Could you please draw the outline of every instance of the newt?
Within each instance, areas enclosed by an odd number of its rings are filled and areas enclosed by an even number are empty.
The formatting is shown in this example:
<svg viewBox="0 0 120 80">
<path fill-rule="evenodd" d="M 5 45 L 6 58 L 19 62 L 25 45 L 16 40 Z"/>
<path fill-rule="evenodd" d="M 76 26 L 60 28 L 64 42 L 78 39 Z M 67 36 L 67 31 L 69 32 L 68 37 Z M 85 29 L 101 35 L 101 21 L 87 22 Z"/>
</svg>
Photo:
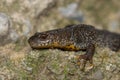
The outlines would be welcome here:
<svg viewBox="0 0 120 80">
<path fill-rule="evenodd" d="M 39 49 L 37 50 L 44 49 L 55 49 L 55 48 L 64 50 L 69 51 L 86 51 L 85 54 L 84 54 L 77 56 L 78 61 L 83 60 L 84 60 L 83 63 L 83 67 L 85 67 L 86 63 L 89 62 L 91 64 L 93 64 L 93 58 L 95 51 L 95 49 L 97 46 L 102 47 L 107 47 L 113 51 L 119 51 L 120 49 L 120 34 L 112 32 L 105 30 L 100 30 L 95 28 L 94 26 L 85 24 L 81 24 L 75 25 L 75 24 L 73 25 L 69 25 L 63 28 L 51 30 L 46 31 L 42 32 L 38 32 L 36 33 L 28 39 L 28 43 L 29 43 L 32 49 Z"/>
</svg>

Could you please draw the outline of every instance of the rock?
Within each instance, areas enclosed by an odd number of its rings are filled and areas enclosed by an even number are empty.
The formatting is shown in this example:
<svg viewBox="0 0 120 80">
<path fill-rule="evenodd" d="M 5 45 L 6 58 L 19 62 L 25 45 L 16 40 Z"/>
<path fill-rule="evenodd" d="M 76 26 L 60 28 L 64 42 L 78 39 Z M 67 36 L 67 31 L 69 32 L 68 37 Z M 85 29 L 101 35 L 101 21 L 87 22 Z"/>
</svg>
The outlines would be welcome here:
<svg viewBox="0 0 120 80">
<path fill-rule="evenodd" d="M 8 42 L 9 42 L 8 37 L 10 30 L 11 26 L 11 22 L 9 17 L 4 13 L 0 13 L 0 45 L 2 45 Z"/>
<path fill-rule="evenodd" d="M 102 72 L 99 70 L 97 71 L 93 74 L 93 79 L 98 80 L 103 80 L 104 77 Z"/>
<path fill-rule="evenodd" d="M 32 29 L 33 26 L 32 25 L 30 21 L 28 20 L 24 20 L 23 23 L 25 26 L 23 28 L 23 35 L 27 37 L 28 37 L 28 35 Z"/>
<path fill-rule="evenodd" d="M 0 13 L 0 38 L 2 36 L 6 36 L 9 32 L 10 26 L 11 28 L 11 23 L 9 18 L 6 14 L 2 13 Z"/>
<path fill-rule="evenodd" d="M 15 0 L 6 0 L 7 5 L 11 5 Z"/>
<path fill-rule="evenodd" d="M 0 13 L 0 45 L 3 45 L 10 42 L 16 42 L 17 41 L 19 37 L 17 33 L 12 27 L 12 23 L 9 17 L 10 16 L 8 16 L 4 13 Z"/>
<path fill-rule="evenodd" d="M 54 5 L 54 2 L 57 0 L 43 0 L 45 1 L 41 0 L 28 0 L 22 1 L 24 0 L 18 0 L 20 1 L 14 0 L 16 1 L 16 5 L 20 8 L 16 10 L 19 10 L 17 11 L 12 12 L 11 17 L 12 20 L 14 25 L 15 30 L 14 31 L 16 30 L 17 34 L 18 33 L 20 34 L 17 36 L 27 37 L 31 34 L 28 34 L 36 29 L 36 28 L 33 29 L 33 26 L 36 27 L 36 26 L 33 25 L 38 25 L 37 24 L 37 22 L 35 22 L 40 20 L 38 20 L 39 18 L 42 14 L 47 14 L 45 13 L 49 12 L 51 6 L 51 8 L 53 7 L 52 4 Z M 16 41 L 17 37 L 16 33 L 15 35 L 13 33 L 15 32 L 13 32 L 10 37 L 11 38 L 15 38 L 11 40 Z M 15 36 L 16 34 L 16 40 L 15 37 L 12 37 L 13 35 Z M 47 10 L 47 11 L 44 10 L 48 9 Z"/>
<path fill-rule="evenodd" d="M 113 32 L 119 32 L 120 28 L 119 25 L 119 21 L 112 21 L 107 25 L 109 26 L 108 29 Z"/>
<path fill-rule="evenodd" d="M 53 3 L 57 0 L 24 0 L 26 1 L 21 0 L 21 2 L 24 2 L 20 5 L 22 5 L 24 10 L 26 7 L 29 11 L 28 15 L 29 14 L 31 15 L 29 16 L 35 17 L 39 17 L 40 14 L 47 8 L 50 8 L 48 7 L 49 5 L 49 4 Z"/>
<path fill-rule="evenodd" d="M 66 7 L 60 7 L 59 10 L 60 14 L 61 14 L 65 17 L 71 19 L 76 20 L 80 22 L 83 22 L 84 18 L 83 14 L 81 10 L 78 11 L 77 9 L 78 5 L 77 3 L 72 3 L 70 4 Z"/>
<path fill-rule="evenodd" d="M 0 75 L 0 80 L 5 80 L 5 76 L 4 75 Z"/>
<path fill-rule="evenodd" d="M 10 33 L 9 37 L 11 41 L 12 39 L 12 42 L 16 42 L 18 40 L 19 36 L 15 30 L 11 30 Z"/>
<path fill-rule="evenodd" d="M 106 70 L 113 72 L 112 71 L 116 70 L 117 66 L 113 64 L 109 64 L 107 65 L 106 66 Z"/>
</svg>

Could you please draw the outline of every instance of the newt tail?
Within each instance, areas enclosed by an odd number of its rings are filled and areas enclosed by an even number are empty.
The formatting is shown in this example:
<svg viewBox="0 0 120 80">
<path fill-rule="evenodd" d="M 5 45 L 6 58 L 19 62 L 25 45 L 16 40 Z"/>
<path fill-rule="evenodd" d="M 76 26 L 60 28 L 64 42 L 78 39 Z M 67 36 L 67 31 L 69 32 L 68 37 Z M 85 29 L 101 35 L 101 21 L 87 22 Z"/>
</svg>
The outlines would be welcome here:
<svg viewBox="0 0 120 80">
<path fill-rule="evenodd" d="M 95 52 L 95 48 L 98 46 L 103 47 L 107 47 L 111 49 L 112 51 L 116 51 L 120 50 L 120 34 L 115 33 L 104 30 L 99 30 L 95 28 L 94 27 L 94 26 L 83 24 L 80 24 L 76 25 L 69 25 L 64 28 L 56 29 L 43 32 L 38 32 L 34 34 L 34 35 L 30 37 L 28 41 L 31 47 L 31 48 L 36 49 L 51 49 L 49 48 L 54 49 L 54 48 L 70 51 L 78 51 L 82 50 L 86 51 L 86 53 L 82 55 L 79 56 L 78 59 L 79 60 L 83 59 L 84 61 L 83 66 L 85 67 L 87 61 L 91 62 L 90 63 L 90 64 L 94 64 L 93 63 L 92 59 Z"/>
</svg>

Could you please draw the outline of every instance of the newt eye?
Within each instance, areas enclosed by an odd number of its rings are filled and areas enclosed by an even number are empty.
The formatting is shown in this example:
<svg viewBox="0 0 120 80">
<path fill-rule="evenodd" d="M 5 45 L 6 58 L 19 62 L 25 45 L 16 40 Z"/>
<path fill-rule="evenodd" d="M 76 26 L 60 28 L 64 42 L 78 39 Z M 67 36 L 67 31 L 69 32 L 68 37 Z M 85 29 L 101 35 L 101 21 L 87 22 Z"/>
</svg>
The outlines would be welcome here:
<svg viewBox="0 0 120 80">
<path fill-rule="evenodd" d="M 41 34 L 39 37 L 43 39 L 46 39 L 48 35 L 46 34 Z"/>
</svg>

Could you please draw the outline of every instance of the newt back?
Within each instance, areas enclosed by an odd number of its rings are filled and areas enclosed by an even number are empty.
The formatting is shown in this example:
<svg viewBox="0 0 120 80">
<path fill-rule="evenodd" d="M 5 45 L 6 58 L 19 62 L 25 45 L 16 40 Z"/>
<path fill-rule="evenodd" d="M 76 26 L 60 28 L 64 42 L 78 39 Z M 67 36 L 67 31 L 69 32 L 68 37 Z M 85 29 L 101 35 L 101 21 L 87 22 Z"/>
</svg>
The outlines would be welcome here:
<svg viewBox="0 0 120 80">
<path fill-rule="evenodd" d="M 90 44 L 92 44 L 103 47 L 107 47 L 114 51 L 118 51 L 120 48 L 120 34 L 114 33 L 104 30 L 100 30 L 96 29 L 92 26 L 90 25 L 81 24 L 77 25 L 70 25 L 64 28 L 63 28 L 52 30 L 47 31 L 43 32 L 36 33 L 31 37 L 30 38 L 28 41 L 31 47 L 34 48 L 39 49 L 52 48 L 56 48 L 60 49 L 69 50 L 78 51 L 82 49 L 86 49 L 86 47 Z"/>
</svg>

